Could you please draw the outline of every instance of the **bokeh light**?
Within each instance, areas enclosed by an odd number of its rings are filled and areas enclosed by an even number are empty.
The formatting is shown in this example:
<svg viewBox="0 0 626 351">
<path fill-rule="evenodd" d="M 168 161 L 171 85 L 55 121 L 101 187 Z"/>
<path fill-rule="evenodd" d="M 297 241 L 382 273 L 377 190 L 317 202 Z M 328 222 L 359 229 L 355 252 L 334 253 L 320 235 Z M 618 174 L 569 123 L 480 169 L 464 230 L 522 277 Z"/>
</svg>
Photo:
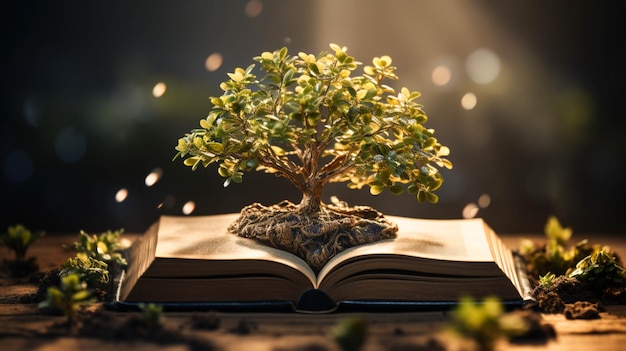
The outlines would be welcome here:
<svg viewBox="0 0 626 351">
<path fill-rule="evenodd" d="M 189 201 L 185 203 L 182 208 L 182 213 L 186 215 L 190 215 L 191 214 L 195 211 L 196 205 L 194 201 Z"/>
<path fill-rule="evenodd" d="M 489 207 L 489 206 L 491 203 L 491 196 L 487 194 L 483 194 L 479 197 L 478 202 L 478 206 L 483 209 Z"/>
<path fill-rule="evenodd" d="M 209 55 L 205 61 L 205 67 L 209 72 L 213 72 L 217 70 L 222 66 L 223 60 L 223 56 L 219 53 L 211 53 L 213 54 Z"/>
<path fill-rule="evenodd" d="M 499 77 L 501 66 L 499 57 L 492 51 L 488 49 L 478 49 L 469 55 L 466 62 L 466 67 L 468 75 L 475 83 L 482 84 L 488 84 L 493 82 Z"/>
<path fill-rule="evenodd" d="M 259 0 L 250 0 L 246 5 L 244 10 L 246 15 L 247 16 L 251 18 L 257 17 L 258 16 L 262 13 L 263 9 L 263 3 Z"/>
<path fill-rule="evenodd" d="M 443 86 L 447 85 L 450 81 L 452 76 L 452 73 L 450 68 L 444 65 L 439 65 L 432 71 L 431 78 L 434 84 L 438 86 Z"/>
<path fill-rule="evenodd" d="M 126 188 L 122 188 L 118 190 L 115 195 L 115 201 L 119 203 L 123 202 L 127 199 L 128 195 L 128 191 Z"/>
<path fill-rule="evenodd" d="M 466 219 L 473 218 L 477 215 L 479 211 L 479 207 L 474 203 L 469 203 L 463 208 L 462 213 L 462 217 Z"/>
<path fill-rule="evenodd" d="M 475 108 L 477 104 L 477 98 L 475 94 L 471 93 L 467 93 L 465 94 L 464 94 L 461 100 L 461 106 L 466 110 L 471 110 Z"/>
<path fill-rule="evenodd" d="M 146 176 L 145 180 L 145 184 L 146 186 L 150 187 L 157 183 L 160 179 L 163 173 L 161 168 L 156 168 Z"/>
<path fill-rule="evenodd" d="M 162 97 L 165 93 L 167 89 L 167 85 L 163 82 L 159 82 L 153 87 L 152 92 L 153 96 L 157 98 Z"/>
</svg>

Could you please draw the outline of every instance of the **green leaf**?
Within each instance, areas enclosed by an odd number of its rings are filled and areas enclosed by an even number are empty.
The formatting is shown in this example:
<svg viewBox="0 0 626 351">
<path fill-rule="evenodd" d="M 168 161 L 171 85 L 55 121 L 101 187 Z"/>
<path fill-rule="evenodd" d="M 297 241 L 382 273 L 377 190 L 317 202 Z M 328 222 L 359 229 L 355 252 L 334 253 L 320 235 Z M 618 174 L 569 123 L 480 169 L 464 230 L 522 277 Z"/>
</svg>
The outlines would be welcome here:
<svg viewBox="0 0 626 351">
<path fill-rule="evenodd" d="M 389 190 L 390 192 L 395 195 L 400 195 L 403 191 L 404 190 L 401 186 L 395 185 L 391 186 L 390 185 Z"/>
<path fill-rule="evenodd" d="M 374 195 L 378 195 L 382 193 L 383 189 L 383 187 L 377 186 L 371 186 L 370 189 L 370 194 Z"/>
<path fill-rule="evenodd" d="M 429 192 L 427 192 L 426 195 L 426 200 L 430 203 L 434 204 L 438 202 L 439 199 L 437 195 L 433 193 Z"/>
</svg>

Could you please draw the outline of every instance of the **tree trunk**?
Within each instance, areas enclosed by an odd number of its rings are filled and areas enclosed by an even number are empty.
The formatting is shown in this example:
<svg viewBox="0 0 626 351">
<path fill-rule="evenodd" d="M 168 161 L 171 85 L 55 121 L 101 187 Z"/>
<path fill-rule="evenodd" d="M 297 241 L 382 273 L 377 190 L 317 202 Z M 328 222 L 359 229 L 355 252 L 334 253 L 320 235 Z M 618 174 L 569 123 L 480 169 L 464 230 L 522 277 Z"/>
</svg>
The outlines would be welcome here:
<svg viewBox="0 0 626 351">
<path fill-rule="evenodd" d="M 307 192 L 303 192 L 303 196 L 301 201 L 299 205 L 299 211 L 303 214 L 307 216 L 313 215 L 319 212 L 321 207 L 321 202 L 322 186 L 315 186 L 311 188 Z"/>
</svg>

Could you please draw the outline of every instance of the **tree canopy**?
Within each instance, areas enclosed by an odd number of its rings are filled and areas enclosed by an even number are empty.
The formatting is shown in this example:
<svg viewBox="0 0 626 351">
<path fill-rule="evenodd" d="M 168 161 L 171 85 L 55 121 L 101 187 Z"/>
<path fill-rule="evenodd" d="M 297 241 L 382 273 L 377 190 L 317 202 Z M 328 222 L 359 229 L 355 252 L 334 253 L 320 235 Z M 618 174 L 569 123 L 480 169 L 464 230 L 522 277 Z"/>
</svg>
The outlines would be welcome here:
<svg viewBox="0 0 626 351">
<path fill-rule="evenodd" d="M 306 213 L 317 212 L 322 204 L 321 195 L 323 186 L 332 182 L 346 182 L 349 188 L 360 189 L 367 185 L 371 194 L 377 195 L 387 188 L 392 194 L 413 193 L 419 202 L 439 202 L 435 192 L 442 184 L 443 178 L 438 169 L 443 167 L 451 169 L 453 164 L 446 158 L 450 150 L 435 138 L 433 129 L 423 127 L 428 118 L 417 100 L 421 93 L 403 87 L 397 92 L 383 81 L 398 79 L 390 56 L 373 57 L 372 65 L 363 66 L 363 75 L 352 75 L 361 64 L 347 53 L 347 48 L 330 43 L 331 52 L 323 52 L 317 55 L 301 52 L 292 57 L 286 48 L 264 53 L 254 59 L 260 66 L 263 74 L 254 74 L 255 63 L 246 68 L 236 68 L 220 86 L 224 94 L 209 98 L 213 106 L 205 119 L 200 120 L 200 128 L 192 130 L 178 140 L 176 157 L 184 158 L 184 164 L 195 169 L 217 163 L 219 174 L 225 178 L 224 186 L 242 182 L 244 173 L 253 170 L 261 170 L 286 178 L 304 194 L 299 208 Z"/>
</svg>

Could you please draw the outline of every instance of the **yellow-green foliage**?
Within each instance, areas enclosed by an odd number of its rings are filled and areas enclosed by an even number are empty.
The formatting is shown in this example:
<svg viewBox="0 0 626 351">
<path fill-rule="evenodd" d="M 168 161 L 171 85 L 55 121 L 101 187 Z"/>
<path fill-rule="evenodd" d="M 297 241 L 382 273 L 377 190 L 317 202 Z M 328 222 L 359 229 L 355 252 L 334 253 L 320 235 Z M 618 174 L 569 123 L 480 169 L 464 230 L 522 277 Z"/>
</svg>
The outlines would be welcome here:
<svg viewBox="0 0 626 351">
<path fill-rule="evenodd" d="M 617 262 L 616 257 L 611 255 L 607 250 L 601 249 L 586 257 L 577 263 L 576 268 L 569 273 L 569 277 L 573 277 L 584 282 L 593 289 L 599 290 L 603 290 L 607 288 L 618 287 L 626 287 L 626 270 Z"/>
<path fill-rule="evenodd" d="M 486 298 L 482 301 L 477 301 L 469 297 L 465 297 L 460 300 L 458 305 L 452 313 L 453 318 L 450 329 L 453 335 L 475 342 L 479 350 L 484 351 L 489 351 L 493 350 L 497 341 L 503 338 L 519 335 L 525 332 L 528 327 L 526 323 L 520 316 L 506 313 L 499 299 L 494 297 L 490 297 Z"/>
<path fill-rule="evenodd" d="M 127 263 L 119 251 L 125 248 L 122 244 L 120 239 L 123 232 L 123 230 L 109 231 L 104 232 L 98 235 L 94 234 L 91 235 L 81 230 L 79 234 L 79 241 L 74 243 L 75 248 L 78 253 L 82 253 L 95 259 L 109 263 L 115 262 L 120 265 L 127 265 Z"/>
<path fill-rule="evenodd" d="M 263 170 L 286 178 L 305 194 L 321 192 L 322 186 L 330 182 L 346 182 L 350 188 L 369 187 L 371 194 L 376 195 L 387 189 L 394 194 L 400 194 L 405 189 L 420 201 L 437 202 L 438 198 L 434 193 L 444 181 L 437 167 L 453 168 L 448 158 L 449 150 L 434 137 L 434 130 L 424 127 L 427 117 L 417 99 L 421 94 L 403 87 L 397 92 L 383 81 L 398 78 L 390 56 L 374 57 L 371 65 L 364 66 L 362 75 L 352 75 L 361 63 L 347 53 L 347 48 L 331 43 L 331 52 L 323 52 L 317 55 L 301 52 L 294 56 L 289 55 L 286 47 L 254 58 L 265 74 L 259 77 L 253 72 L 255 65 L 237 69 L 228 75 L 230 79 L 221 83 L 222 95 L 209 98 L 213 106 L 206 119 L 200 120 L 200 128 L 194 129 L 178 140 L 176 157 L 184 158 L 184 164 L 193 168 L 219 163 L 218 172 L 225 179 L 224 186 L 241 182 L 245 171 Z"/>
<path fill-rule="evenodd" d="M 342 351 L 359 351 L 364 344 L 367 334 L 367 324 L 365 320 L 362 316 L 353 316 L 339 320 L 337 324 L 329 333 L 330 338 L 335 341 Z"/>
<path fill-rule="evenodd" d="M 14 252 L 16 260 L 21 261 L 25 260 L 26 253 L 31 244 L 45 234 L 42 231 L 33 233 L 22 224 L 16 224 L 18 225 L 8 227 L 8 231 L 0 236 L 0 246 L 5 246 Z"/>
<path fill-rule="evenodd" d="M 92 291 L 88 289 L 87 283 L 81 279 L 80 275 L 72 273 L 60 277 L 60 286 L 52 286 L 47 289 L 47 299 L 39 303 L 39 308 L 58 310 L 66 316 L 68 324 L 73 323 L 76 313 L 84 306 L 92 303 L 96 300 L 92 296 Z"/>
<path fill-rule="evenodd" d="M 105 288 L 110 281 L 108 267 L 107 263 L 85 254 L 81 252 L 72 258 L 68 258 L 64 264 L 62 264 L 59 274 L 61 276 L 72 274 L 78 274 L 82 280 L 84 280 L 90 287 L 99 288 Z"/>
<path fill-rule="evenodd" d="M 524 258 L 529 264 L 529 273 L 536 276 L 543 276 L 550 272 L 558 276 L 566 274 L 575 267 L 576 263 L 585 257 L 600 249 L 600 247 L 590 245 L 587 240 L 581 240 L 573 246 L 569 246 L 569 242 L 572 236 L 573 230 L 569 227 L 563 227 L 559 221 L 555 216 L 550 216 L 547 221 L 544 227 L 544 233 L 546 237 L 546 244 L 538 248 L 531 240 L 523 240 L 521 245 L 520 252 Z"/>
</svg>

